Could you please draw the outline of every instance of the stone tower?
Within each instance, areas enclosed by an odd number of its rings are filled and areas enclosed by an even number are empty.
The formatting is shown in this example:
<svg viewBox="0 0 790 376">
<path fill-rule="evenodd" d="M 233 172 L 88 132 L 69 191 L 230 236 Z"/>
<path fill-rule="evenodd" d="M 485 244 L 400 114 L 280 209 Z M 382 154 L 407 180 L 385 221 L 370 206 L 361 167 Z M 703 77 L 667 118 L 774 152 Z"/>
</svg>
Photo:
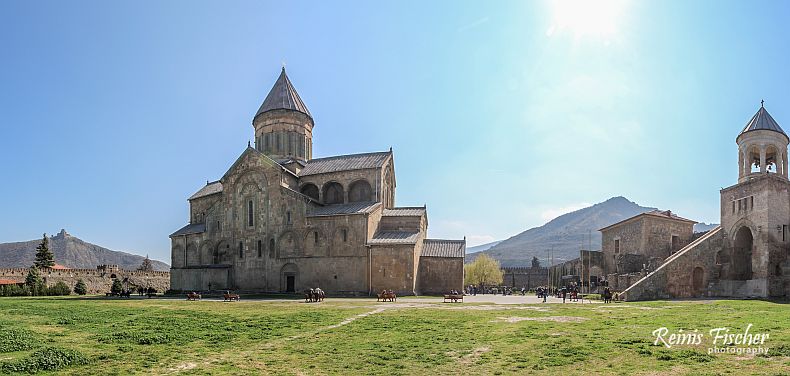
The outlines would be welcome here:
<svg viewBox="0 0 790 376">
<path fill-rule="evenodd" d="M 255 132 L 255 148 L 276 160 L 283 160 L 292 159 L 306 161 L 312 159 L 312 131 L 314 124 L 312 116 L 289 79 L 283 67 L 280 75 L 257 112 L 252 122 Z"/>
<path fill-rule="evenodd" d="M 721 224 L 724 235 L 723 249 L 715 256 L 719 282 L 712 295 L 725 296 L 746 296 L 759 297 L 782 296 L 788 288 L 786 276 L 790 270 L 787 260 L 787 249 L 790 242 L 790 182 L 788 178 L 788 145 L 790 139 L 762 105 L 736 138 L 739 152 L 738 181 L 736 185 L 721 190 Z"/>
</svg>

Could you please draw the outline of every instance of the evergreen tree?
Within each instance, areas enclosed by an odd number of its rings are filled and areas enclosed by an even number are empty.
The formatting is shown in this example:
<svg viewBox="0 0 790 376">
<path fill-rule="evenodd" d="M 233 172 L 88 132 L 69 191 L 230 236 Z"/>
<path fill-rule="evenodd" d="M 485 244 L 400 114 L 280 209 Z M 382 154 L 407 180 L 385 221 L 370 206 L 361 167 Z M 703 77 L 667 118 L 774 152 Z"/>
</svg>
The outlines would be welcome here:
<svg viewBox="0 0 790 376">
<path fill-rule="evenodd" d="M 59 281 L 53 286 L 49 288 L 48 289 L 48 295 L 59 296 L 64 296 L 72 294 L 70 289 L 63 281 Z"/>
<path fill-rule="evenodd" d="M 141 265 L 138 269 L 140 271 L 154 271 L 152 263 L 148 256 L 147 254 Z"/>
<path fill-rule="evenodd" d="M 25 279 L 25 285 L 33 296 L 46 295 L 46 287 L 43 280 L 40 275 L 38 268 L 34 267 L 31 267 L 28 274 Z"/>
<path fill-rule="evenodd" d="M 123 288 L 123 286 L 120 280 L 116 279 L 114 279 L 111 288 L 111 293 L 115 294 L 119 294 L 122 292 Z"/>
<path fill-rule="evenodd" d="M 53 253 L 50 251 L 49 246 L 48 237 L 44 233 L 42 241 L 36 249 L 36 253 L 35 260 L 34 264 L 36 268 L 49 268 L 55 265 Z"/>
<path fill-rule="evenodd" d="M 79 279 L 75 285 L 74 288 L 74 292 L 79 295 L 85 295 L 87 292 L 87 287 L 83 280 Z"/>
</svg>

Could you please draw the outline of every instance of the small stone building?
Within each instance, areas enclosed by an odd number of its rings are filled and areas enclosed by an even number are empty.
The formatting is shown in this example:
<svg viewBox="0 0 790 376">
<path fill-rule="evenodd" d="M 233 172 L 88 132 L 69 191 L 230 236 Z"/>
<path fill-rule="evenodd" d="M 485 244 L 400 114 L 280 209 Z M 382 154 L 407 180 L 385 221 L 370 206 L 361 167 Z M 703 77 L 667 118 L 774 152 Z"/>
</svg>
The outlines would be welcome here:
<svg viewBox="0 0 790 376">
<path fill-rule="evenodd" d="M 395 207 L 395 167 L 393 150 L 317 158 L 313 158 L 312 147 L 313 118 L 283 69 L 279 77 L 253 119 L 255 145 L 249 145 L 219 180 L 209 182 L 189 198 L 190 210 L 189 223 L 171 235 L 172 250 L 171 285 L 176 291 L 229 289 L 254 292 L 296 292 L 316 286 L 332 294 L 360 295 L 390 289 L 402 294 L 439 293 L 462 288 L 465 240 L 441 240 L 427 239 L 428 220 L 426 207 Z"/>
<path fill-rule="evenodd" d="M 665 259 L 691 242 L 693 235 L 693 226 L 697 222 L 680 217 L 668 210 L 664 211 L 655 210 L 640 214 L 600 229 L 602 236 L 602 249 L 605 274 L 623 274 L 639 272 L 645 269 L 655 268 L 662 263 Z"/>
</svg>

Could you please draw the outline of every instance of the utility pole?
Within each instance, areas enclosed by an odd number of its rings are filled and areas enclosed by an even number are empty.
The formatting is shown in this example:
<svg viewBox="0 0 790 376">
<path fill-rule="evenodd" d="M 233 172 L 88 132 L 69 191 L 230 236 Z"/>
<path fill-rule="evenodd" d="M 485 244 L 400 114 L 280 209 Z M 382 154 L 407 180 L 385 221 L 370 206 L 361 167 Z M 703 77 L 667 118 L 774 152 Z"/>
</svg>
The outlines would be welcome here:
<svg viewBox="0 0 790 376">
<path fill-rule="evenodd" d="M 591 230 L 588 230 L 588 274 L 587 272 L 588 280 L 588 293 L 591 293 L 591 255 L 592 257 L 591 250 L 592 252 L 591 245 Z"/>
</svg>

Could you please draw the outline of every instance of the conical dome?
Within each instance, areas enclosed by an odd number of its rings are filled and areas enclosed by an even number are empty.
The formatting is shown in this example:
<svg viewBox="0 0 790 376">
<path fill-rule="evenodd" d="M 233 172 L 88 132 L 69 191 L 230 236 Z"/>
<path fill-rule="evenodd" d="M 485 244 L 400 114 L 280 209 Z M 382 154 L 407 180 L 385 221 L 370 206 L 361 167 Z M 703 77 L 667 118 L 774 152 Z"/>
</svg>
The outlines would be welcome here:
<svg viewBox="0 0 790 376">
<path fill-rule="evenodd" d="M 768 130 L 778 132 L 788 137 L 776 121 L 772 117 L 762 105 L 757 112 L 750 120 L 740 134 L 743 134 L 747 132 L 759 130 Z"/>
<path fill-rule="evenodd" d="M 283 67 L 280 75 L 257 112 L 256 117 L 262 113 L 274 110 L 285 109 L 300 112 L 312 117 L 309 111 L 289 79 Z"/>
</svg>

